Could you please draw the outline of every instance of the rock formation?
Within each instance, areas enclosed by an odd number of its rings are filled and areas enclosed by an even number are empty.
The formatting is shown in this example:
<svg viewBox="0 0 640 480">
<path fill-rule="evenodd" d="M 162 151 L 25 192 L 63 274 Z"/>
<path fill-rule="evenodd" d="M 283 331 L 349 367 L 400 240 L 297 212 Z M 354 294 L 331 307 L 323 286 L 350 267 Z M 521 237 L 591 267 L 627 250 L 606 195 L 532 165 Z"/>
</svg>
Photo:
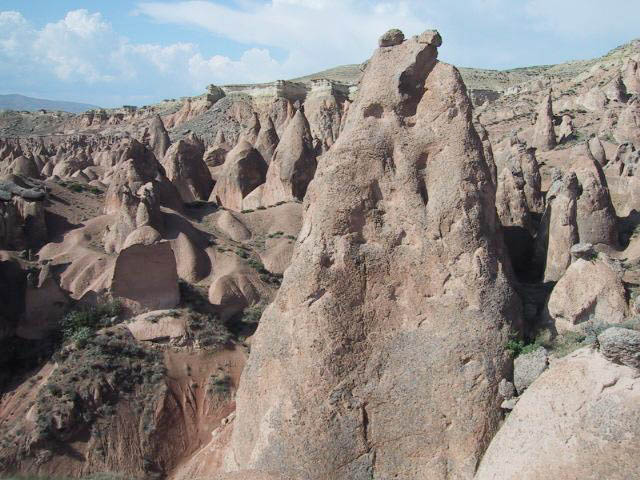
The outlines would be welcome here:
<svg viewBox="0 0 640 480">
<path fill-rule="evenodd" d="M 475 476 L 475 480 L 551 480 L 559 478 L 608 479 L 625 479 L 635 477 L 639 467 L 637 442 L 630 441 L 640 433 L 640 380 L 635 370 L 626 366 L 615 365 L 593 350 L 585 348 L 553 363 L 549 369 L 524 393 L 487 450 Z"/>
<path fill-rule="evenodd" d="M 187 203 L 199 200 L 207 200 L 214 185 L 211 175 L 203 158 L 205 152 L 203 143 L 193 134 L 184 139 L 180 139 L 168 149 L 162 161 L 167 176 L 177 189 L 183 201 Z"/>
<path fill-rule="evenodd" d="M 557 144 L 553 116 L 553 111 L 552 92 L 549 91 L 541 103 L 538 109 L 532 145 L 542 151 L 548 151 L 554 149 Z"/>
<path fill-rule="evenodd" d="M 576 175 L 581 191 L 577 203 L 577 220 L 580 242 L 584 243 L 601 244 L 617 246 L 618 242 L 616 220 L 616 214 L 612 204 L 607 182 L 601 166 L 590 154 L 587 144 L 583 144 L 578 150 L 577 157 L 570 168 Z"/>
<path fill-rule="evenodd" d="M 510 322 L 518 323 L 519 316 L 509 281 L 495 213 L 493 187 L 480 140 L 473 127 L 470 101 L 457 69 L 436 60 L 439 35 L 431 32 L 376 51 L 368 64 L 341 136 L 324 157 L 305 199 L 306 213 L 296 252 L 275 300 L 263 314 L 237 396 L 237 411 L 231 447 L 225 461 L 229 471 L 254 470 L 299 478 L 363 479 L 368 478 L 470 478 L 499 422 L 498 385 L 507 368 L 503 347 Z"/>
<path fill-rule="evenodd" d="M 640 69 L 637 61 L 633 59 L 629 59 L 623 75 L 623 81 L 629 94 L 640 94 Z"/>
<path fill-rule="evenodd" d="M 214 201 L 220 205 L 238 211 L 242 209 L 242 202 L 245 197 L 265 181 L 267 169 L 266 163 L 258 151 L 251 146 L 246 140 L 241 139 L 235 147 L 229 152 L 210 197 L 210 201 Z"/>
<path fill-rule="evenodd" d="M 542 228 L 537 240 L 545 244 L 540 246 L 545 255 L 544 266 L 544 281 L 558 281 L 564 274 L 571 263 L 571 256 L 570 251 L 572 246 L 579 242 L 579 235 L 577 221 L 577 201 L 579 186 L 575 173 L 571 172 L 555 179 L 546 195 L 546 209 L 541 223 Z"/>
<path fill-rule="evenodd" d="M 620 114 L 614 133 L 614 137 L 619 143 L 630 142 L 639 147 L 640 147 L 640 95 L 634 95 L 629 100 L 626 107 Z"/>
<path fill-rule="evenodd" d="M 289 123 L 274 154 L 273 159 L 267 172 L 266 179 L 262 194 L 262 204 L 266 206 L 275 204 L 280 201 L 302 200 L 305 196 L 308 184 L 313 178 L 316 168 L 316 158 L 314 153 L 309 125 L 303 112 L 299 109 Z"/>
<path fill-rule="evenodd" d="M 589 150 L 591 154 L 598 163 L 604 168 L 608 161 L 607 158 L 606 153 L 602 144 L 600 140 L 596 135 L 589 140 L 588 145 Z"/>
<path fill-rule="evenodd" d="M 267 121 L 262 124 L 255 143 L 255 148 L 261 155 L 267 164 L 270 163 L 279 142 L 279 138 L 274 125 L 270 117 L 267 117 Z"/>
<path fill-rule="evenodd" d="M 144 139 L 157 158 L 160 162 L 169 148 L 170 144 L 171 144 L 169 136 L 159 115 L 155 115 L 152 120 L 144 136 Z"/>
<path fill-rule="evenodd" d="M 26 178 L 14 175 L 0 177 L 0 249 L 15 249 L 36 248 L 42 246 L 47 241 L 47 229 L 45 221 L 45 213 L 42 200 L 47 196 L 43 187 Z"/>
<path fill-rule="evenodd" d="M 583 326 L 584 322 L 597 323 L 622 323 L 628 310 L 625 291 L 620 273 L 613 269 L 610 264 L 606 261 L 606 257 L 596 259 L 595 254 L 591 259 L 578 259 L 572 263 L 553 289 L 548 302 L 548 312 L 558 331 L 575 330 Z M 582 285 L 589 285 L 588 289 Z"/>
<path fill-rule="evenodd" d="M 569 115 L 563 115 L 561 124 L 558 131 L 558 138 L 557 143 L 560 144 L 564 143 L 574 138 L 575 134 L 575 128 L 573 122 L 573 118 Z"/>
</svg>

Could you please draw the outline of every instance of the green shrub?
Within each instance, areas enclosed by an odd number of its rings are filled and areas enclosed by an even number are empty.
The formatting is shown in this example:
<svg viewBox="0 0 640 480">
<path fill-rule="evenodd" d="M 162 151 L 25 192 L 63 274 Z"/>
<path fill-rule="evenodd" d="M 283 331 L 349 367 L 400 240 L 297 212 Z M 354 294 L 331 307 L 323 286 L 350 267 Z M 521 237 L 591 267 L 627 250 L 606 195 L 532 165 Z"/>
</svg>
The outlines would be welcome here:
<svg viewBox="0 0 640 480">
<path fill-rule="evenodd" d="M 80 346 L 84 346 L 87 340 L 92 336 L 94 331 L 107 325 L 108 319 L 119 315 L 122 309 L 121 303 L 117 300 L 113 300 L 96 306 L 68 312 L 61 320 L 60 325 L 64 340 L 77 342 Z"/>
</svg>

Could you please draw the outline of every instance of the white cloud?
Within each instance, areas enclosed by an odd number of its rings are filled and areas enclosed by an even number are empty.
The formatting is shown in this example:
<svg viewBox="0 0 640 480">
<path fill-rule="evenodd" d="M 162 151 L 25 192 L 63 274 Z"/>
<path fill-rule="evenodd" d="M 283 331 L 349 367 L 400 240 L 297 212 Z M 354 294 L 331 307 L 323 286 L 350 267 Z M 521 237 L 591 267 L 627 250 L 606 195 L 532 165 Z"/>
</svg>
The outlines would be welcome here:
<svg viewBox="0 0 640 480">
<path fill-rule="evenodd" d="M 341 64 L 360 62 L 369 57 L 376 45 L 377 38 L 388 29 L 394 27 L 401 29 L 408 35 L 421 33 L 429 26 L 416 13 L 414 2 L 401 1 L 397 2 L 354 0 L 273 0 L 265 3 L 246 2 L 243 9 L 230 7 L 213 2 L 203 1 L 185 1 L 176 3 L 158 2 L 146 2 L 138 5 L 138 12 L 162 23 L 175 23 L 201 27 L 217 35 L 246 45 L 274 47 L 287 52 L 287 56 L 280 66 L 278 78 L 286 78 Z M 238 64 L 238 69 L 243 71 L 244 65 Z"/>
<path fill-rule="evenodd" d="M 249 82 L 273 80 L 283 73 L 282 65 L 272 58 L 267 49 L 249 48 L 236 60 L 219 54 L 207 59 L 195 44 L 179 42 L 166 45 L 146 43 L 133 43 L 115 31 L 100 13 L 92 13 L 82 9 L 68 12 L 61 20 L 46 24 L 42 29 L 35 29 L 20 12 L 0 12 L 0 85 L 9 89 L 10 85 L 23 86 L 30 82 L 42 84 L 58 82 L 69 85 L 85 85 L 94 89 L 103 88 L 107 86 L 124 91 L 164 86 L 165 91 L 150 96 L 175 94 L 180 91 L 184 94 L 200 93 L 208 83 Z"/>
</svg>

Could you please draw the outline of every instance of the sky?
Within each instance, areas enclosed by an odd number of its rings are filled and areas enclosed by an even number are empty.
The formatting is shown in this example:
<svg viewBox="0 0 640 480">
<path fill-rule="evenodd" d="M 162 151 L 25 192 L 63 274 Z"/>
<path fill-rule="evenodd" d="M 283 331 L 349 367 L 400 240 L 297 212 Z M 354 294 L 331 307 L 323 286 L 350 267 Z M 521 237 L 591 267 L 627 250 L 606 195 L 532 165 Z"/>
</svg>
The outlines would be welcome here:
<svg viewBox="0 0 640 480">
<path fill-rule="evenodd" d="M 620 45 L 640 36 L 640 0 L 316 0 L 261 0 L 157 1 L 93 0 L 0 0 L 0 94 L 17 93 L 33 97 L 89 103 L 107 107 L 150 104 L 165 99 L 203 93 L 208 84 L 254 83 L 293 78 L 336 66 L 365 61 L 377 46 L 377 38 L 389 28 L 400 28 L 408 37 L 436 27 L 444 38 L 439 58 L 458 66 L 499 69 L 546 64 L 599 56 Z"/>
</svg>

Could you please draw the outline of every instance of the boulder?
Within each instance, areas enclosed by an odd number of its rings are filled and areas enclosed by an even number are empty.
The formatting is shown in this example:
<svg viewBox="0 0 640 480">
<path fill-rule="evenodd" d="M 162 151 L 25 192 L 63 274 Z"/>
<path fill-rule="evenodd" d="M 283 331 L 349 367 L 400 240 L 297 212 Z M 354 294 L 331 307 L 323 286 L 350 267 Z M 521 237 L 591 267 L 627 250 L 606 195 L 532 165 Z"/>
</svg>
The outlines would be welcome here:
<svg viewBox="0 0 640 480">
<path fill-rule="evenodd" d="M 404 36 L 403 32 L 398 29 L 390 29 L 381 36 L 378 41 L 379 47 L 389 47 L 401 44 L 404 40 Z"/>
<path fill-rule="evenodd" d="M 558 143 L 561 144 L 567 142 L 575 137 L 575 128 L 573 122 L 573 118 L 569 115 L 563 115 L 561 124 L 558 131 Z"/>
<path fill-rule="evenodd" d="M 596 135 L 589 140 L 588 145 L 589 150 L 594 159 L 603 167 L 607 164 L 607 160 L 606 153 L 602 144 L 600 140 Z"/>
<path fill-rule="evenodd" d="M 601 354 L 609 360 L 617 364 L 640 369 L 640 332 L 629 329 L 616 327 L 607 329 L 597 337 Z"/>
<path fill-rule="evenodd" d="M 604 88 L 604 92 L 608 100 L 623 103 L 627 102 L 627 89 L 625 85 L 622 77 L 619 72 L 612 80 L 608 82 Z"/>
<path fill-rule="evenodd" d="M 578 259 L 573 262 L 555 286 L 548 300 L 548 312 L 558 331 L 577 330 L 584 322 L 596 323 L 621 323 L 624 319 L 628 310 L 625 290 L 620 274 L 601 258 L 602 254 L 598 258 L 590 260 Z"/>
<path fill-rule="evenodd" d="M 548 352 L 543 346 L 531 352 L 522 354 L 514 360 L 514 386 L 519 396 L 547 369 L 548 363 Z"/>
<path fill-rule="evenodd" d="M 511 363 L 505 348 L 511 321 L 519 326 L 520 312 L 508 275 L 509 270 L 494 205 L 494 190 L 480 140 L 472 124 L 472 105 L 459 72 L 452 66 L 438 62 L 436 46 L 411 38 L 396 46 L 379 48 L 368 64 L 343 129 L 335 144 L 324 154 L 306 195 L 304 220 L 293 257 L 276 297 L 263 313 L 236 396 L 236 417 L 230 448 L 224 459 L 227 471 L 259 470 L 296 478 L 346 480 L 377 478 L 471 478 L 486 446 L 501 421 L 498 385 Z"/>
<path fill-rule="evenodd" d="M 475 480 L 554 480 L 558 479 L 621 480 L 635 478 L 640 470 L 640 446 L 633 440 L 640 435 L 640 380 L 635 369 L 611 363 L 593 349 L 585 348 L 554 362 L 524 393 L 489 446 L 475 476 Z"/>
</svg>

